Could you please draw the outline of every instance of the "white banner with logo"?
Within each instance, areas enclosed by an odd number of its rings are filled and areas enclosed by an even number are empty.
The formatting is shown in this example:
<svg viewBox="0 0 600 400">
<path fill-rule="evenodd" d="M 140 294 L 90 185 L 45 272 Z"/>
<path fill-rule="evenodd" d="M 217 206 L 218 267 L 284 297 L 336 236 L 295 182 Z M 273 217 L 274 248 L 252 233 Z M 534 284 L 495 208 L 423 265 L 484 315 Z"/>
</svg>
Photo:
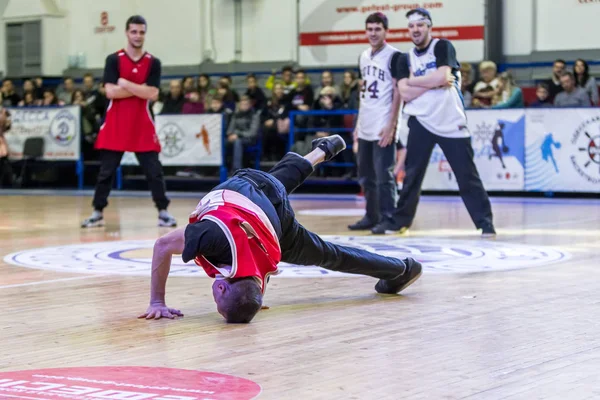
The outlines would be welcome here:
<svg viewBox="0 0 600 400">
<path fill-rule="evenodd" d="M 525 112 L 522 108 L 512 110 L 467 110 L 468 125 L 471 135 L 471 141 L 474 152 L 474 160 L 485 189 L 490 190 L 500 190 L 519 191 L 524 189 L 525 169 L 525 153 L 524 149 L 525 137 Z M 425 190 L 459 190 L 456 178 L 440 147 L 436 145 L 432 154 L 422 187 Z M 407 132 L 406 119 L 401 134 L 401 140 L 406 144 Z"/>
<path fill-rule="evenodd" d="M 220 166 L 222 162 L 222 116 L 218 114 L 190 114 L 188 115 L 158 115 L 155 119 L 156 129 L 162 148 L 159 158 L 163 166 Z M 122 160 L 122 165 L 139 165 L 134 153 L 126 153 Z"/>
<path fill-rule="evenodd" d="M 380 11 L 387 16 L 389 23 L 388 42 L 402 51 L 407 52 L 413 45 L 408 35 L 406 13 L 413 8 L 420 7 L 426 8 L 431 14 L 433 22 L 433 36 L 448 39 L 455 45 L 459 61 L 478 62 L 484 58 L 484 1 L 480 0 L 403 1 L 377 2 L 362 0 L 301 0 L 299 4 L 299 63 L 304 66 L 357 65 L 359 54 L 369 46 L 365 34 L 365 21 L 369 14 Z"/>
<path fill-rule="evenodd" d="M 551 191 L 600 192 L 600 109 L 594 108 L 583 108 L 579 109 L 527 109 L 526 163 L 527 169 L 525 187 L 526 191 Z"/>
<path fill-rule="evenodd" d="M 11 128 L 5 135 L 9 150 L 9 159 L 22 159 L 25 141 L 29 138 L 42 137 L 45 141 L 43 160 L 54 160 L 58 161 L 73 160 L 78 160 L 80 156 L 80 133 L 81 129 L 80 116 L 80 108 L 76 105 L 66 107 L 29 107 L 7 108 L 11 115 Z"/>
</svg>

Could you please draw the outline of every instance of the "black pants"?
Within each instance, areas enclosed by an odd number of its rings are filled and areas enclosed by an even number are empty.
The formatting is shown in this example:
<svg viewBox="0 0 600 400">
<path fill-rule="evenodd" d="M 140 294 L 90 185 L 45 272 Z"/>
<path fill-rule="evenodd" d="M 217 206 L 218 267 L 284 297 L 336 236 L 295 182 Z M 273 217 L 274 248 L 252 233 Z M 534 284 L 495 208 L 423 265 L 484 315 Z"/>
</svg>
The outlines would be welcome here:
<svg viewBox="0 0 600 400">
<path fill-rule="evenodd" d="M 474 154 L 470 138 L 447 138 L 436 135 L 427 130 L 416 118 L 411 116 L 408 122 L 409 129 L 405 167 L 405 177 L 395 213 L 395 222 L 400 226 L 409 227 L 412 223 L 415 216 L 421 192 L 422 184 L 429 162 L 435 144 L 439 144 L 455 175 L 459 188 L 459 192 L 470 215 L 477 228 L 481 228 L 486 225 L 493 224 L 492 210 L 488 195 L 484 188 L 473 160 Z"/>
<path fill-rule="evenodd" d="M 268 173 L 251 169 L 243 169 L 237 172 L 233 178 L 215 188 L 234 190 L 244 195 L 261 207 L 269 218 L 278 234 L 282 251 L 282 261 L 299 265 L 315 265 L 327 269 L 346 273 L 366 275 L 380 279 L 392 279 L 404 273 L 406 268 L 404 262 L 398 259 L 382 256 L 360 249 L 338 245 L 325 241 L 316 234 L 305 229 L 296 219 L 288 197 L 313 171 L 312 165 L 302 157 L 294 153 L 289 153 Z"/>
<path fill-rule="evenodd" d="M 13 174 L 12 167 L 8 158 L 9 157 L 2 157 L 0 160 L 0 188 L 5 187 L 12 187 L 13 183 Z"/>
<path fill-rule="evenodd" d="M 124 153 L 115 151 L 103 150 L 100 155 L 101 164 L 92 205 L 95 210 L 102 211 L 108 204 L 107 200 L 113 185 L 116 171 L 119 166 Z M 135 155 L 145 173 L 152 195 L 153 200 L 158 210 L 166 210 L 170 202 L 166 195 L 166 188 L 164 180 L 162 165 L 159 160 L 157 152 L 142 152 Z"/>
<path fill-rule="evenodd" d="M 382 219 L 392 219 L 393 213 L 397 197 L 397 188 L 395 178 L 393 173 L 396 157 L 396 146 L 393 144 L 383 148 L 379 146 L 378 141 L 368 141 L 359 139 L 357 158 L 359 182 L 363 188 L 366 205 L 366 218 L 371 222 L 375 224 L 379 223 Z"/>
</svg>

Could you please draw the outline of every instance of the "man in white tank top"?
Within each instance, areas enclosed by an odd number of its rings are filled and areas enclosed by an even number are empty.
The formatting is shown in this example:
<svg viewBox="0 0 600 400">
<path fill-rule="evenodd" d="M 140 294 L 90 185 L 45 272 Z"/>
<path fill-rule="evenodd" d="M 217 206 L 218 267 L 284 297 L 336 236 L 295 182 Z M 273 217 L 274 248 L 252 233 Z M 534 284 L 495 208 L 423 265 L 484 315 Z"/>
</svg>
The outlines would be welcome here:
<svg viewBox="0 0 600 400">
<path fill-rule="evenodd" d="M 441 148 L 456 177 L 460 194 L 476 227 L 482 230 L 482 237 L 491 237 L 495 236 L 491 206 L 487 193 L 484 188 L 473 160 L 474 155 L 460 88 L 460 66 L 457 60 L 454 46 L 446 39 L 433 39 L 431 35 L 432 18 L 428 10 L 418 8 L 407 12 L 409 33 L 415 46 L 409 53 L 400 56 L 394 70 L 402 100 L 406 103 L 403 112 L 409 116 L 408 123 L 409 130 L 404 182 L 394 215 L 394 222 L 373 232 L 377 234 L 391 233 L 406 230 L 412 223 L 416 213 L 422 184 L 434 146 L 438 144 Z"/>
<path fill-rule="evenodd" d="M 392 75 L 391 66 L 396 64 L 400 51 L 386 43 L 385 38 L 388 28 L 388 20 L 383 13 L 375 13 L 368 16 L 365 22 L 367 35 L 370 45 L 359 57 L 360 78 L 362 82 L 361 88 L 359 114 L 354 134 L 355 150 L 357 146 L 358 176 L 366 199 L 366 215 L 359 221 L 349 226 L 349 230 L 358 230 L 375 229 L 383 224 L 392 223 L 397 194 L 394 172 L 396 149 L 396 122 L 399 114 L 400 98 L 396 82 Z"/>
</svg>

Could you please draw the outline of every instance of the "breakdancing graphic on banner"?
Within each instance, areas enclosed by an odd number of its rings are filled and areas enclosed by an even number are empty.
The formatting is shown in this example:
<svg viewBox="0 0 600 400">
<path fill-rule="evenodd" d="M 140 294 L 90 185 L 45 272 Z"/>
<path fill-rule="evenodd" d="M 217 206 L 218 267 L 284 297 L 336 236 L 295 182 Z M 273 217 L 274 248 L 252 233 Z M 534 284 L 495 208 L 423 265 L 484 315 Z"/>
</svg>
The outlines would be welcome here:
<svg viewBox="0 0 600 400">
<path fill-rule="evenodd" d="M 527 110 L 526 165 L 527 169 L 525 190 L 533 191 L 561 191 L 600 192 L 600 112 L 592 108 L 580 109 L 553 109 Z"/>
<path fill-rule="evenodd" d="M 468 127 L 471 134 L 471 141 L 474 153 L 474 161 L 486 190 L 524 190 L 525 160 L 524 144 L 525 140 L 525 112 L 521 110 L 467 110 Z M 458 190 L 458 185 L 454 173 L 440 147 L 436 145 L 432 154 L 423 185 L 423 190 Z"/>
<path fill-rule="evenodd" d="M 222 115 L 216 114 L 212 115 L 160 115 L 156 117 L 156 130 L 161 146 L 160 161 L 165 166 L 220 166 L 222 162 Z M 126 153 L 122 161 L 122 165 L 139 165 L 133 153 Z"/>
</svg>

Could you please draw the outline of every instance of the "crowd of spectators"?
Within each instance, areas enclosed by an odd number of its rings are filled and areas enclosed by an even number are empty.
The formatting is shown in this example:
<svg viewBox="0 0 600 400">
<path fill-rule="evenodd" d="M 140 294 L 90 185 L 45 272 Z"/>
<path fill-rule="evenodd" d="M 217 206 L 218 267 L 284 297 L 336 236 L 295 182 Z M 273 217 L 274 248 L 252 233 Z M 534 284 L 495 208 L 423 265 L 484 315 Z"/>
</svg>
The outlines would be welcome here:
<svg viewBox="0 0 600 400">
<path fill-rule="evenodd" d="M 245 166 L 245 148 L 256 145 L 259 139 L 262 145 L 262 161 L 273 162 L 281 158 L 288 147 L 291 111 L 357 109 L 359 102 L 359 81 L 355 70 L 348 70 L 336 76 L 329 70 L 322 71 L 319 80 L 313 75 L 314 83 L 304 70 L 286 66 L 279 71 L 274 71 L 262 84 L 254 74 L 245 75 L 244 83 L 234 87 L 231 76 L 220 76 L 216 81 L 207 74 L 170 80 L 161 93 L 160 98 L 150 106 L 154 115 L 220 113 L 226 118 L 226 145 L 229 167 L 234 170 Z M 471 64 L 461 63 L 462 85 L 461 89 L 466 108 L 574 107 L 583 106 L 595 106 L 599 104 L 598 88 L 595 78 L 590 75 L 588 63 L 580 58 L 576 61 L 572 71 L 567 70 L 565 60 L 554 61 L 552 76 L 537 83 L 534 100 L 526 101 L 522 88 L 517 85 L 511 72 L 498 73 L 497 65 L 491 61 L 483 61 L 476 68 Z M 2 105 L 16 107 L 63 105 L 79 105 L 82 110 L 82 147 L 85 159 L 96 159 L 93 144 L 108 105 L 102 82 L 97 82 L 92 74 L 86 74 L 80 87 L 69 76 L 56 88 L 46 87 L 42 78 L 24 79 L 20 88 L 16 88 L 12 79 L 4 79 L 0 93 Z M 304 129 L 294 135 L 295 143 L 292 149 L 302 154 L 310 150 L 311 140 L 332 134 L 329 129 L 352 128 L 354 119 L 338 115 L 300 116 L 294 122 L 295 127 Z M 328 174 L 350 177 L 355 169 L 346 167 L 329 170 Z M 339 155 L 335 161 L 347 163 L 355 162 L 351 149 Z M 342 134 L 350 144 L 351 132 L 335 132 Z"/>
</svg>

